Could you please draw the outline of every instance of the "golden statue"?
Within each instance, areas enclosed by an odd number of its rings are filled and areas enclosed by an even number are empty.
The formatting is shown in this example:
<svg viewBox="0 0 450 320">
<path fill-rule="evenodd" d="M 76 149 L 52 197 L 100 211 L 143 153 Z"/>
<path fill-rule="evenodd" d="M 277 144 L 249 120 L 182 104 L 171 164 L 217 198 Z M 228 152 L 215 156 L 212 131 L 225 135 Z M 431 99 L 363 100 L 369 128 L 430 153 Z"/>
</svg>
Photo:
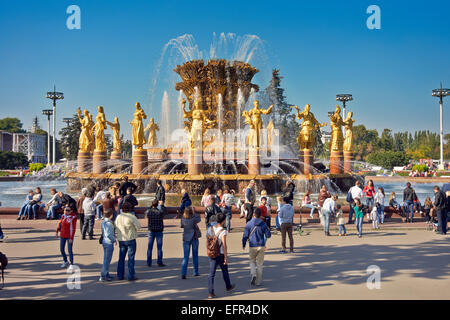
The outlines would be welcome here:
<svg viewBox="0 0 450 320">
<path fill-rule="evenodd" d="M 84 112 L 84 117 L 82 117 L 81 110 L 82 109 L 78 108 L 77 113 L 81 126 L 81 131 L 79 139 L 79 151 L 84 152 L 90 152 L 92 149 L 91 131 L 92 128 L 91 123 L 91 119 L 88 110 L 84 109 L 83 114 Z"/>
<path fill-rule="evenodd" d="M 183 98 L 181 102 L 182 104 L 182 109 L 184 114 L 184 118 L 192 119 L 192 122 L 190 130 L 190 145 L 191 149 L 195 149 L 199 145 L 197 143 L 201 141 L 202 143 L 202 147 L 204 147 L 203 136 L 204 132 L 208 129 L 212 128 L 216 124 L 216 120 L 212 120 L 208 119 L 206 115 L 205 110 L 201 109 L 200 104 L 200 100 L 194 101 L 194 109 L 191 111 L 185 111 L 186 100 Z"/>
<path fill-rule="evenodd" d="M 120 130 L 120 124 L 117 116 L 114 119 L 114 123 L 107 121 L 106 122 L 110 127 L 113 131 L 113 151 L 117 153 L 121 153 L 121 149 Z"/>
<path fill-rule="evenodd" d="M 136 150 L 143 150 L 143 146 L 145 143 L 144 128 L 143 123 L 143 119 L 146 119 L 147 117 L 145 113 L 141 107 L 139 102 L 136 102 L 135 107 L 136 109 L 134 113 L 134 118 L 130 123 L 132 127 L 132 143 L 135 147 Z"/>
<path fill-rule="evenodd" d="M 310 112 L 310 105 L 306 103 L 304 111 L 300 112 L 300 110 L 296 105 L 295 107 L 297 111 L 297 119 L 299 120 L 303 119 L 303 123 L 301 124 L 301 128 L 297 140 L 301 150 L 313 150 L 315 143 L 315 138 L 314 134 L 316 130 L 327 125 L 327 123 L 320 124 L 317 120 L 312 112 Z"/>
<path fill-rule="evenodd" d="M 272 104 L 268 109 L 264 110 L 265 109 L 259 109 L 259 101 L 255 99 L 254 104 L 254 108 L 249 111 L 244 110 L 242 115 L 245 119 L 245 123 L 249 124 L 250 128 L 249 135 L 247 139 L 249 146 L 253 148 L 259 148 L 261 141 L 261 132 L 263 125 L 261 117 L 261 114 L 267 115 L 271 113 L 273 106 Z"/>
<path fill-rule="evenodd" d="M 98 114 L 96 117 L 96 122 L 93 128 L 95 133 L 95 151 L 106 151 L 106 147 L 104 131 L 104 130 L 108 129 L 107 128 L 106 122 L 107 123 L 104 111 L 102 106 L 98 106 Z"/>
<path fill-rule="evenodd" d="M 95 124 L 92 118 L 92 114 L 88 113 L 88 130 L 87 130 L 89 137 L 89 147 L 90 147 L 89 151 L 92 153 L 94 152 L 95 144 L 94 132 L 94 128 Z"/>
<path fill-rule="evenodd" d="M 331 133 L 331 143 L 330 150 L 333 151 L 342 151 L 343 149 L 343 136 L 342 129 L 341 127 L 345 125 L 340 114 L 341 110 L 338 104 L 336 107 L 334 114 L 330 116 L 330 124 L 332 132 Z"/>
<path fill-rule="evenodd" d="M 147 143 L 147 145 L 151 147 L 156 146 L 157 142 L 156 131 L 159 131 L 159 126 L 154 122 L 154 118 L 152 116 L 149 123 L 144 130 L 145 131 L 149 131 L 149 135 Z"/>
<path fill-rule="evenodd" d="M 267 145 L 268 149 L 270 149 L 272 145 L 272 138 L 274 134 L 274 124 L 273 120 L 270 120 L 267 126 Z"/>
<path fill-rule="evenodd" d="M 352 119 L 353 113 L 354 112 L 349 112 L 347 115 L 346 119 L 344 120 L 345 128 L 345 138 L 343 146 L 344 151 L 352 152 L 353 134 L 353 123 L 356 121 Z"/>
</svg>

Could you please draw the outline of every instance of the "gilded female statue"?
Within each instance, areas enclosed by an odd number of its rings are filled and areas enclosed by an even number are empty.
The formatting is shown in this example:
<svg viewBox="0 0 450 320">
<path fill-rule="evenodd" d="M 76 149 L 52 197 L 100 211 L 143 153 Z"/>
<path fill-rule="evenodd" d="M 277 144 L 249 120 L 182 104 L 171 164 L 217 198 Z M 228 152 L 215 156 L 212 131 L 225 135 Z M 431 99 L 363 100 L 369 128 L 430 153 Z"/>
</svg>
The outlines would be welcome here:
<svg viewBox="0 0 450 320">
<path fill-rule="evenodd" d="M 184 118 L 192 119 L 191 127 L 190 132 L 190 145 L 192 150 L 193 149 L 200 146 L 197 143 L 202 142 L 201 146 L 203 147 L 203 135 L 206 130 L 212 128 L 216 124 L 216 120 L 212 120 L 208 119 L 204 110 L 200 106 L 200 100 L 196 100 L 194 103 L 194 109 L 188 112 L 185 109 L 186 100 L 183 97 L 182 104 L 182 109 L 184 114 Z"/>
<path fill-rule="evenodd" d="M 94 151 L 95 146 L 94 135 L 94 128 L 95 124 L 92 118 L 92 114 L 88 113 L 88 127 L 87 131 L 89 138 L 89 146 L 90 148 L 89 150 L 92 154 Z"/>
<path fill-rule="evenodd" d="M 331 146 L 330 150 L 333 151 L 342 151 L 343 149 L 343 136 L 342 129 L 341 127 L 345 125 L 340 114 L 341 109 L 340 109 L 339 105 L 336 105 L 336 108 L 334 114 L 330 116 L 330 125 L 332 130 L 331 135 Z"/>
<path fill-rule="evenodd" d="M 142 150 L 145 143 L 144 128 L 143 123 L 143 119 L 146 119 L 147 117 L 145 113 L 141 107 L 139 102 L 136 102 L 135 107 L 136 109 L 134 113 L 134 118 L 130 123 L 132 126 L 132 144 L 136 146 L 136 150 Z"/>
<path fill-rule="evenodd" d="M 352 119 L 353 113 L 354 112 L 349 112 L 344 122 L 345 126 L 345 138 L 343 147 L 345 152 L 346 151 L 350 152 L 352 151 L 353 133 L 353 123 L 356 121 Z"/>
<path fill-rule="evenodd" d="M 104 130 L 108 129 L 107 128 L 106 122 L 107 123 L 104 111 L 102 106 L 98 106 L 98 114 L 96 117 L 96 122 L 93 129 L 94 129 L 95 135 L 95 151 L 106 151 L 106 147 L 104 131 Z"/>
<path fill-rule="evenodd" d="M 256 148 L 260 148 L 261 139 L 260 135 L 263 127 L 263 123 L 261 118 L 261 114 L 267 115 L 271 113 L 273 106 L 272 104 L 268 109 L 264 110 L 265 109 L 259 109 L 259 101 L 255 99 L 254 104 L 254 108 L 247 112 L 244 109 L 243 116 L 246 120 L 245 121 L 250 127 L 250 131 L 248 139 L 248 143 L 250 147 Z"/>
<path fill-rule="evenodd" d="M 79 151 L 84 152 L 90 152 L 91 150 L 91 144 L 92 144 L 90 131 L 91 129 L 91 125 L 90 120 L 89 113 L 85 108 L 83 112 L 84 113 L 84 117 L 82 117 L 81 110 L 82 109 L 78 108 L 77 113 L 81 126 L 81 131 L 79 139 Z"/>
<path fill-rule="evenodd" d="M 297 111 L 297 119 L 299 120 L 303 119 L 304 120 L 301 125 L 301 129 L 298 136 L 297 140 L 301 150 L 313 150 L 315 142 L 314 134 L 316 130 L 327 125 L 326 123 L 320 124 L 317 120 L 312 112 L 310 112 L 310 105 L 306 103 L 304 111 L 300 112 L 300 110 L 296 105 L 295 107 Z"/>
<path fill-rule="evenodd" d="M 149 131 L 149 136 L 147 141 L 147 145 L 151 147 L 156 146 L 157 142 L 156 131 L 159 131 L 159 126 L 154 122 L 154 118 L 152 116 L 149 123 L 144 130 L 145 131 Z"/>
<path fill-rule="evenodd" d="M 113 124 L 112 122 L 106 121 L 107 123 L 113 131 L 113 151 L 117 153 L 121 153 L 121 149 L 120 130 L 120 124 L 117 116 L 116 118 L 115 116 Z"/>
</svg>

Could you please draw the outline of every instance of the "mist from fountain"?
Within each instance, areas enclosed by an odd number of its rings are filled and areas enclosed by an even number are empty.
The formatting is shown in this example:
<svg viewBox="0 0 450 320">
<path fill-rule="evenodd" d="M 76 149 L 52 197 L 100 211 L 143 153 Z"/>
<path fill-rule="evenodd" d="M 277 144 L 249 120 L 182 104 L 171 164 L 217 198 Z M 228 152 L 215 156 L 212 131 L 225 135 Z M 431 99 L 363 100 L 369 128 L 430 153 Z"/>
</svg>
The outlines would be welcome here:
<svg viewBox="0 0 450 320">
<path fill-rule="evenodd" d="M 162 100 L 161 107 L 161 129 L 162 135 L 164 138 L 164 146 L 167 146 L 169 142 L 170 132 L 171 134 L 170 127 L 170 104 L 169 97 L 166 90 L 164 93 Z"/>
</svg>

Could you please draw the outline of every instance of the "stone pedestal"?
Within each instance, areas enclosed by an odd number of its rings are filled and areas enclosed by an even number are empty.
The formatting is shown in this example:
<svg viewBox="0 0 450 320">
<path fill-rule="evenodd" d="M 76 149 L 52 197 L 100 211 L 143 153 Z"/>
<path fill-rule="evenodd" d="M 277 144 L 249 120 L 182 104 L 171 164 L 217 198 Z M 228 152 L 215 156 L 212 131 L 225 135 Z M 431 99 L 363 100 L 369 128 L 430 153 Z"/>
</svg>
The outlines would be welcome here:
<svg viewBox="0 0 450 320">
<path fill-rule="evenodd" d="M 193 175 L 198 175 L 202 173 L 202 166 L 203 162 L 202 151 L 197 149 L 191 150 L 193 149 L 189 150 L 188 170 L 188 174 Z"/>
<path fill-rule="evenodd" d="M 303 160 L 303 170 L 302 170 L 304 175 L 308 175 L 313 173 L 313 165 L 314 161 L 313 156 L 313 151 L 309 149 L 304 149 L 306 150 L 302 150 Z"/>
<path fill-rule="evenodd" d="M 132 154 L 132 174 L 147 174 L 147 170 L 143 170 L 148 168 L 148 157 L 147 150 L 141 149 L 143 150 L 134 150 Z"/>
<path fill-rule="evenodd" d="M 113 151 L 111 154 L 111 160 L 121 160 L 121 153 Z"/>
<path fill-rule="evenodd" d="M 344 151 L 344 173 L 349 173 L 349 174 L 353 172 L 353 153 L 350 151 Z"/>
<path fill-rule="evenodd" d="M 343 172 L 343 152 L 341 151 L 331 151 L 330 156 L 330 174 L 342 174 Z"/>
<path fill-rule="evenodd" d="M 260 158 L 259 153 L 257 149 L 251 149 L 249 150 L 248 159 L 248 174 L 253 175 L 259 175 L 260 173 Z"/>
<path fill-rule="evenodd" d="M 85 152 L 79 151 L 78 154 L 78 165 L 77 172 L 80 173 L 90 173 L 91 171 L 92 161 L 92 157 L 90 152 Z"/>
<path fill-rule="evenodd" d="M 148 158 L 151 162 L 151 160 L 155 160 L 159 161 L 160 160 L 164 160 L 167 156 L 167 151 L 166 149 L 151 147 L 147 149 L 148 154 Z"/>
<path fill-rule="evenodd" d="M 99 174 L 101 173 L 105 173 L 107 169 L 107 162 L 106 164 L 107 159 L 107 155 L 106 151 L 100 151 L 94 150 L 93 157 L 93 171 L 91 172 Z"/>
</svg>

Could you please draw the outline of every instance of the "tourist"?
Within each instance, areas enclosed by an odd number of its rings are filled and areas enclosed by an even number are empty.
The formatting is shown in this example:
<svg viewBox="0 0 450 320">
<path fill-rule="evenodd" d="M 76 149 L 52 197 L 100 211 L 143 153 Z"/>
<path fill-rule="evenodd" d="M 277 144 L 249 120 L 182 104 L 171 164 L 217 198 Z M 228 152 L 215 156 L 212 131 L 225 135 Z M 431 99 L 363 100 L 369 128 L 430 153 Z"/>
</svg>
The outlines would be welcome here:
<svg viewBox="0 0 450 320">
<path fill-rule="evenodd" d="M 321 209 L 322 207 L 324 202 L 327 198 L 331 198 L 331 194 L 330 193 L 325 185 L 322 185 L 322 186 L 319 192 L 318 199 L 318 205 Z"/>
<path fill-rule="evenodd" d="M 430 197 L 426 197 L 424 204 L 424 207 L 425 215 L 427 223 L 431 223 L 429 222 L 432 221 L 433 213 L 434 210 L 433 203 Z"/>
<path fill-rule="evenodd" d="M 182 261 L 181 272 L 181 278 L 186 280 L 190 250 L 192 247 L 192 259 L 194 268 L 193 273 L 194 276 L 199 276 L 199 264 L 198 260 L 199 238 L 201 237 L 201 233 L 198 224 L 201 220 L 200 216 L 194 212 L 193 207 L 186 207 L 183 215 L 181 219 L 181 228 L 183 228 L 183 250 L 184 256 Z"/>
<path fill-rule="evenodd" d="M 420 215 L 423 216 L 422 206 L 418 197 L 416 193 L 414 192 L 413 208 L 415 213 Z"/>
<path fill-rule="evenodd" d="M 254 189 L 256 184 L 254 180 L 250 180 L 249 184 L 245 190 L 245 205 L 244 203 L 246 214 L 246 223 L 252 219 L 253 215 L 253 207 L 256 200 L 256 194 Z"/>
<path fill-rule="evenodd" d="M 283 197 L 287 197 L 289 199 L 288 203 L 292 205 L 293 205 L 294 193 L 295 188 L 295 184 L 292 181 L 288 180 L 286 182 L 286 187 L 283 192 Z"/>
<path fill-rule="evenodd" d="M 339 227 L 339 232 L 338 236 L 344 236 L 346 235 L 345 218 L 340 204 L 337 204 L 336 207 L 336 220 L 337 224 Z"/>
<path fill-rule="evenodd" d="M 64 268 L 70 265 L 68 270 L 72 270 L 74 262 L 73 252 L 72 247 L 73 249 L 74 234 L 75 236 L 77 218 L 75 213 L 70 206 L 64 206 L 64 213 L 58 223 L 56 231 L 57 238 L 59 233 L 60 240 L 60 248 L 61 254 L 63 258 L 63 263 L 60 268 Z M 70 263 L 69 264 L 65 250 L 66 242 L 68 249 Z"/>
<path fill-rule="evenodd" d="M 166 266 L 163 262 L 163 249 L 162 251 L 163 243 L 163 235 L 164 227 L 163 218 L 164 214 L 163 214 L 162 210 L 158 209 L 159 202 L 155 198 L 152 202 L 151 208 L 146 211 L 146 215 L 148 220 L 148 238 L 147 261 L 147 266 L 150 267 L 152 266 L 152 254 L 155 238 L 157 243 L 157 263 L 160 268 Z"/>
<path fill-rule="evenodd" d="M 111 209 L 113 215 L 111 219 L 113 221 L 115 221 L 117 214 L 115 207 L 117 201 L 116 197 L 111 195 L 109 191 L 105 193 L 105 198 L 106 199 L 102 200 L 103 212 L 107 209 Z"/>
<path fill-rule="evenodd" d="M 224 189 L 224 193 L 222 198 L 223 210 L 224 213 L 226 217 L 226 228 L 229 233 L 231 230 L 232 208 L 235 204 L 235 200 L 233 192 L 230 192 L 230 190 L 229 186 L 225 185 Z"/>
<path fill-rule="evenodd" d="M 364 212 L 362 209 L 361 199 L 355 199 L 355 208 L 354 206 L 355 214 L 355 223 L 358 234 L 358 237 L 362 238 L 362 229 L 364 216 Z"/>
<path fill-rule="evenodd" d="M 396 200 L 396 196 L 395 192 L 391 192 L 389 199 L 389 206 L 393 207 L 396 211 L 400 210 L 401 206 Z"/>
<path fill-rule="evenodd" d="M 331 198 L 327 198 L 324 202 L 322 208 L 322 213 L 324 224 L 324 229 L 325 235 L 330 236 L 329 229 L 331 216 L 335 214 L 336 201 L 339 197 L 337 195 L 333 195 Z"/>
<path fill-rule="evenodd" d="M 290 249 L 291 254 L 294 250 L 293 227 L 294 210 L 293 206 L 289 202 L 289 197 L 277 197 L 278 207 L 278 216 L 279 220 L 282 239 L 282 246 L 281 253 L 286 253 L 286 233 L 289 235 Z"/>
<path fill-rule="evenodd" d="M 122 206 L 122 211 L 117 217 L 115 223 L 117 234 L 117 239 L 119 242 L 119 259 L 117 267 L 117 275 L 119 280 L 124 280 L 125 258 L 128 253 L 128 280 L 131 281 L 137 280 L 134 267 L 135 263 L 136 245 L 136 241 L 138 230 L 142 227 L 135 215 L 131 213 L 131 204 L 125 201 Z"/>
<path fill-rule="evenodd" d="M 123 181 L 119 188 L 119 192 L 120 198 L 119 206 L 118 208 L 120 212 L 123 202 L 124 198 L 127 194 L 128 187 L 129 188 L 131 188 L 132 194 L 136 191 L 137 187 L 134 183 L 128 181 L 128 176 L 124 176 L 122 179 Z"/>
<path fill-rule="evenodd" d="M 438 234 L 445 235 L 447 234 L 447 212 L 446 208 L 447 202 L 446 195 L 443 191 L 442 192 L 438 186 L 435 186 L 433 190 L 434 190 L 435 195 L 435 199 L 433 204 L 436 210 L 438 222 Z"/>
<path fill-rule="evenodd" d="M 98 187 L 96 188 L 97 192 L 93 200 L 96 204 L 96 216 L 95 220 L 98 220 L 103 219 L 103 206 L 102 201 L 106 199 L 106 195 L 107 191 L 103 190 L 100 186 L 96 186 Z"/>
<path fill-rule="evenodd" d="M 404 190 L 403 195 L 403 210 L 406 217 L 405 222 L 413 222 L 414 211 L 413 209 L 415 193 L 414 189 L 412 188 L 410 183 L 408 181 Z"/>
<path fill-rule="evenodd" d="M 120 197 L 119 188 L 120 190 L 120 184 L 119 182 L 115 182 L 108 190 L 113 198 L 119 199 Z"/>
<path fill-rule="evenodd" d="M 214 199 L 216 204 L 221 208 L 222 208 L 222 203 L 223 191 L 222 189 L 218 189 L 216 193 L 215 199 Z"/>
<path fill-rule="evenodd" d="M 378 229 L 379 227 L 379 216 L 377 211 L 377 207 L 375 206 L 373 206 L 372 211 L 370 213 L 370 218 L 372 221 L 372 225 L 373 229 Z"/>
<path fill-rule="evenodd" d="M 271 232 L 263 220 L 262 221 L 261 208 L 260 207 L 255 209 L 254 215 L 252 219 L 247 224 L 244 230 L 242 241 L 243 250 L 245 250 L 246 244 L 248 240 L 249 244 L 249 255 L 251 279 L 251 285 L 261 286 L 263 269 L 265 248 L 267 239 L 271 237 Z"/>
<path fill-rule="evenodd" d="M 24 220 L 26 217 L 26 211 L 27 207 L 32 200 L 33 200 L 33 196 L 34 194 L 33 190 L 29 190 L 27 195 L 25 201 L 20 209 L 19 214 L 17 220 Z M 23 215 L 23 219 L 22 217 Z"/>
<path fill-rule="evenodd" d="M 133 188 L 131 187 L 129 187 L 126 192 L 128 193 L 123 197 L 122 204 L 123 207 L 123 203 L 127 202 L 128 203 L 131 205 L 131 212 L 134 213 L 135 213 L 135 208 L 138 204 L 138 202 L 136 198 L 133 194 Z"/>
<path fill-rule="evenodd" d="M 382 225 L 384 222 L 384 209 L 385 195 L 383 187 L 378 187 L 377 192 L 374 197 L 376 210 L 377 214 L 377 222 L 380 222 Z"/>
<path fill-rule="evenodd" d="M 76 202 L 70 195 L 66 194 L 62 193 L 64 192 L 59 191 L 58 194 L 59 198 L 60 197 L 62 205 L 62 207 L 67 206 L 67 205 L 71 207 L 74 212 L 76 212 Z"/>
<path fill-rule="evenodd" d="M 89 235 L 89 239 L 92 240 L 94 239 L 93 234 L 95 219 L 95 212 L 96 206 L 94 201 L 93 200 L 93 194 L 91 190 L 86 196 L 83 202 L 84 222 L 82 232 L 82 240 L 86 240 L 86 233 L 90 234 Z"/>
<path fill-rule="evenodd" d="M 266 199 L 266 201 L 267 215 L 265 219 L 265 222 L 269 229 L 270 231 L 271 227 L 271 199 L 268 195 L 266 190 L 264 188 L 261 192 L 260 203 L 262 202 L 261 200 L 264 196 Z"/>
<path fill-rule="evenodd" d="M 38 214 L 39 209 L 41 206 L 42 196 L 42 192 L 40 187 L 36 187 L 35 190 L 32 201 L 31 200 L 27 208 L 27 215 L 30 220 L 31 216 L 31 211 L 33 214 L 33 218 L 35 221 Z"/>
<path fill-rule="evenodd" d="M 201 206 L 205 207 L 208 206 L 209 202 L 210 190 L 209 188 L 206 188 L 202 197 L 201 202 Z"/>
<path fill-rule="evenodd" d="M 84 222 L 84 216 L 83 203 L 88 193 L 88 189 L 86 188 L 82 188 L 80 197 L 77 200 L 76 204 L 77 210 L 78 215 L 79 213 L 80 223 L 80 231 L 81 233 L 83 228 Z"/>
<path fill-rule="evenodd" d="M 310 213 L 310 217 L 313 218 L 314 209 L 315 209 L 314 205 L 312 203 L 310 196 L 310 192 L 311 191 L 307 190 L 304 195 L 301 203 L 303 207 L 311 209 Z"/>
<path fill-rule="evenodd" d="M 178 210 L 178 217 L 180 217 L 184 211 L 184 208 L 188 207 L 192 205 L 192 202 L 187 191 L 183 188 L 182 190 L 181 188 L 181 194 L 183 195 L 182 197 L 180 206 Z"/>
<path fill-rule="evenodd" d="M 376 192 L 374 187 L 373 180 L 369 180 L 367 185 L 364 187 L 363 192 L 364 195 L 366 199 L 366 205 L 368 208 L 368 210 L 370 213 L 374 205 L 374 197 Z"/>
<path fill-rule="evenodd" d="M 161 181 L 159 180 L 157 180 L 157 186 L 155 195 L 155 199 L 158 201 L 158 205 L 161 207 L 165 205 L 165 189 L 162 185 Z"/>
<path fill-rule="evenodd" d="M 221 209 L 218 207 L 215 201 L 215 196 L 213 195 L 209 195 L 209 197 L 206 203 L 207 205 L 205 209 L 205 221 L 206 227 L 209 227 L 211 225 L 211 221 L 212 217 L 216 216 L 217 214 L 222 213 Z"/>
<path fill-rule="evenodd" d="M 266 220 L 267 214 L 268 216 L 267 209 L 267 198 L 265 197 L 261 197 L 260 202 L 260 206 L 258 207 L 260 211 L 260 217 L 263 222 L 267 221 Z"/>
<path fill-rule="evenodd" d="M 102 236 L 101 234 L 102 241 L 101 243 L 103 247 L 104 251 L 104 256 L 103 263 L 100 276 L 99 281 L 103 282 L 106 281 L 110 281 L 113 279 L 109 273 L 109 269 L 114 249 L 114 245 L 116 244 L 115 229 L 113 221 L 111 220 L 113 216 L 113 210 L 110 208 L 104 208 L 104 219 L 101 224 L 101 230 Z"/>
<path fill-rule="evenodd" d="M 56 219 L 56 210 L 61 208 L 62 206 L 62 200 L 59 196 L 55 188 L 52 188 L 50 191 L 52 196 L 51 200 L 46 204 L 47 209 L 48 207 L 47 213 L 47 215 L 46 219 L 48 220 L 52 219 L 50 220 Z"/>
<path fill-rule="evenodd" d="M 217 267 L 218 265 L 221 269 L 223 274 L 223 278 L 228 292 L 234 289 L 235 285 L 231 283 L 229 275 L 228 266 L 227 234 L 227 232 L 224 226 L 226 219 L 225 215 L 223 213 L 219 213 L 216 217 L 217 224 L 208 228 L 207 232 L 207 236 L 210 240 L 208 241 L 214 241 L 216 236 L 219 248 L 219 255 L 213 258 L 209 257 L 210 266 L 210 270 L 208 278 L 208 289 L 209 293 L 208 298 L 211 299 L 216 297 L 214 290 L 214 280 Z"/>
<path fill-rule="evenodd" d="M 360 181 L 356 180 L 355 185 L 350 188 L 348 192 L 347 201 L 349 204 L 349 211 L 348 224 L 352 224 L 355 202 L 353 202 L 357 199 L 362 199 L 363 193 L 362 188 L 361 190 L 361 185 Z"/>
</svg>

